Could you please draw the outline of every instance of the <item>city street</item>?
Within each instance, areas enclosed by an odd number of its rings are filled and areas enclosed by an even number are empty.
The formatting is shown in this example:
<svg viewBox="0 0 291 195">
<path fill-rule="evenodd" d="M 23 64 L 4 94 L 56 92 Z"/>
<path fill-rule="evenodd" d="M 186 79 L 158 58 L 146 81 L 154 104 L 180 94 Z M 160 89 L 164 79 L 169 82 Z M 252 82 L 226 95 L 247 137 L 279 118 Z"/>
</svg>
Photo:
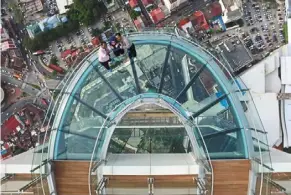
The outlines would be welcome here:
<svg viewBox="0 0 291 195">
<path fill-rule="evenodd" d="M 25 105 L 29 104 L 33 104 L 35 98 L 33 97 L 26 97 L 24 98 L 23 98 L 19 100 L 15 103 L 8 107 L 5 111 L 1 113 L 1 123 L 5 122 L 9 117 L 17 112 L 22 109 Z"/>
<path fill-rule="evenodd" d="M 16 80 L 15 78 L 11 77 L 8 75 L 1 73 L 1 79 L 2 81 L 8 83 L 6 84 L 14 85 L 16 87 L 20 88 L 25 92 L 35 97 L 39 97 L 47 99 L 48 98 L 50 98 L 51 94 L 50 96 L 49 90 L 45 88 L 42 90 L 41 91 L 22 81 Z"/>
</svg>

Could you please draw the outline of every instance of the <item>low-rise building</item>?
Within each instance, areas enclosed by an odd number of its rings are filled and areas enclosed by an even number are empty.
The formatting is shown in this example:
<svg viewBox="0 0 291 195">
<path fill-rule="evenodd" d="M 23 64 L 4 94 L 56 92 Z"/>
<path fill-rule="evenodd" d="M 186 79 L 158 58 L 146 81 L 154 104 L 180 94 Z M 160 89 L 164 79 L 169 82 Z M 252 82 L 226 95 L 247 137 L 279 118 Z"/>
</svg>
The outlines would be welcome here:
<svg viewBox="0 0 291 195">
<path fill-rule="evenodd" d="M 73 4 L 73 0 L 56 0 L 57 6 L 59 10 L 59 14 L 63 14 L 67 12 L 69 7 Z"/>
<path fill-rule="evenodd" d="M 9 39 L 9 37 L 8 33 L 6 29 L 1 26 L 3 25 L 0 26 L 1 38 L 1 42 L 5 41 Z"/>
<path fill-rule="evenodd" d="M 241 1 L 237 0 L 220 0 L 219 2 L 221 5 L 223 14 L 222 17 L 225 24 L 235 21 L 236 21 L 242 18 L 243 14 L 241 8 L 242 8 L 242 4 Z"/>
<path fill-rule="evenodd" d="M 163 1 L 165 5 L 169 11 L 172 11 L 177 8 L 182 4 L 188 1 L 186 0 L 163 0 Z"/>
<path fill-rule="evenodd" d="M 50 17 L 48 17 L 42 20 L 38 23 L 34 23 L 26 27 L 26 29 L 30 38 L 32 39 L 38 34 L 41 32 L 49 30 L 54 28 L 58 26 L 62 23 L 64 23 L 68 21 L 67 17 L 66 16 L 54 15 Z"/>
<path fill-rule="evenodd" d="M 204 31 L 209 29 L 209 26 L 202 11 L 196 11 L 195 13 L 194 11 L 193 18 L 193 23 L 195 30 L 199 30 L 198 31 L 202 30 Z"/>
<path fill-rule="evenodd" d="M 17 48 L 13 40 L 11 39 L 9 39 L 1 43 L 1 52 L 4 51 L 6 51 L 10 49 L 14 49 Z"/>
<path fill-rule="evenodd" d="M 163 11 L 159 8 L 152 10 L 150 13 L 151 18 L 153 22 L 154 23 L 156 24 L 157 23 L 165 18 L 165 15 Z"/>
<path fill-rule="evenodd" d="M 26 29 L 30 38 L 33 39 L 37 34 L 41 32 L 41 30 L 38 24 L 39 23 L 35 23 L 33 24 L 32 24 L 26 27 Z"/>
<path fill-rule="evenodd" d="M 25 18 L 34 14 L 43 10 L 43 5 L 41 0 L 20 0 L 19 3 L 19 4 L 21 8 L 22 13 L 24 14 L 24 18 Z"/>
<path fill-rule="evenodd" d="M 228 38 L 216 41 L 217 42 L 213 43 L 217 49 L 217 50 L 221 55 L 231 71 L 234 73 L 236 73 L 250 65 L 253 61 L 252 55 L 250 53 L 246 48 L 242 42 L 238 37 L 233 37 L 229 38 L 228 36 Z"/>
<path fill-rule="evenodd" d="M 140 16 L 135 19 L 137 20 L 134 20 L 134 23 L 137 29 L 140 30 L 144 28 L 145 26 L 144 22 L 141 16 Z"/>
</svg>

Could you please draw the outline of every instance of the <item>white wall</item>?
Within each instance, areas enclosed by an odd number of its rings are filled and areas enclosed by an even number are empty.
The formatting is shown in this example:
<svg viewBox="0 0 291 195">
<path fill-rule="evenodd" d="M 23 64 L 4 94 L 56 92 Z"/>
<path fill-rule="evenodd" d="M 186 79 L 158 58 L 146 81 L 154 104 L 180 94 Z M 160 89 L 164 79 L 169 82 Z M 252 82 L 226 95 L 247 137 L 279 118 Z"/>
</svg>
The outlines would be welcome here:
<svg viewBox="0 0 291 195">
<path fill-rule="evenodd" d="M 164 0 L 165 5 L 169 11 L 170 11 L 178 7 L 183 3 L 187 2 L 187 0 L 178 0 L 172 3 L 168 0 Z"/>
<path fill-rule="evenodd" d="M 262 94 L 259 94 L 253 95 L 253 99 L 255 104 L 258 111 L 258 113 L 262 121 L 264 128 L 267 133 L 268 143 L 271 146 L 273 146 L 281 143 L 282 139 L 281 140 L 280 128 L 279 107 L 279 106 L 276 93 L 266 93 Z"/>
<path fill-rule="evenodd" d="M 199 165 L 195 161 L 195 160 L 191 154 L 182 154 L 177 154 L 109 154 L 107 159 L 107 163 L 103 167 L 103 175 L 178 175 L 199 174 Z"/>
</svg>

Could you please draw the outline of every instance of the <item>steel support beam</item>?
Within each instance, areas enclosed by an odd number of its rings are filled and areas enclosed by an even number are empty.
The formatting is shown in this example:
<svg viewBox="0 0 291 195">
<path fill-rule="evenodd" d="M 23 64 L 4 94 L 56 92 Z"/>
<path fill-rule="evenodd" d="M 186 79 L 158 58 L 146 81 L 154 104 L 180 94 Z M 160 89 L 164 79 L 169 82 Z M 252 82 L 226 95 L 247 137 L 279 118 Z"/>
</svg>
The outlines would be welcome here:
<svg viewBox="0 0 291 195">
<path fill-rule="evenodd" d="M 213 133 L 207 134 L 203 136 L 203 139 L 208 139 L 222 135 L 225 135 L 226 134 L 235 132 L 240 130 L 243 128 L 232 128 L 234 129 L 229 129 L 221 131 L 220 131 Z"/>
<path fill-rule="evenodd" d="M 103 118 L 106 119 L 107 117 L 105 114 L 100 111 L 89 105 L 78 97 L 77 96 L 73 96 L 73 98 L 77 99 L 76 100 L 90 109 L 94 112 L 96 113 Z"/>
<path fill-rule="evenodd" d="M 96 113 L 100 116 L 105 119 L 107 118 L 107 115 L 91 106 L 86 103 L 78 97 L 76 95 L 72 95 L 72 93 L 66 92 L 62 93 L 63 94 L 67 94 L 71 96 L 79 102 L 92 110 L 92 111 Z"/>
<path fill-rule="evenodd" d="M 194 83 L 197 79 L 206 66 L 206 64 L 204 64 L 195 74 L 191 79 L 190 81 L 182 90 L 178 95 L 176 98 L 177 101 L 179 101 L 179 97 L 180 99 L 182 95 L 183 96 L 187 91 Z"/>
<path fill-rule="evenodd" d="M 193 119 L 197 117 L 203 113 L 207 110 L 214 106 L 214 105 L 218 103 L 225 98 L 226 98 L 227 94 L 225 94 L 221 96 L 215 100 L 199 110 L 190 117 Z"/>
<path fill-rule="evenodd" d="M 164 63 L 162 69 L 160 84 L 159 86 L 158 93 L 161 93 L 162 91 L 162 90 L 164 83 L 164 78 L 168 64 L 168 60 L 170 52 L 171 46 L 170 44 L 167 48 L 167 50 Z"/>
<path fill-rule="evenodd" d="M 141 92 L 141 91 L 138 78 L 137 75 L 136 69 L 134 61 L 133 57 L 132 59 L 131 57 L 130 62 L 131 66 L 135 82 L 136 86 L 137 94 L 140 94 Z"/>
<path fill-rule="evenodd" d="M 113 87 L 104 76 L 97 67 L 96 67 L 91 64 L 90 64 L 101 78 L 108 86 L 110 89 L 117 97 L 122 103 L 124 100 L 121 96 Z"/>
</svg>

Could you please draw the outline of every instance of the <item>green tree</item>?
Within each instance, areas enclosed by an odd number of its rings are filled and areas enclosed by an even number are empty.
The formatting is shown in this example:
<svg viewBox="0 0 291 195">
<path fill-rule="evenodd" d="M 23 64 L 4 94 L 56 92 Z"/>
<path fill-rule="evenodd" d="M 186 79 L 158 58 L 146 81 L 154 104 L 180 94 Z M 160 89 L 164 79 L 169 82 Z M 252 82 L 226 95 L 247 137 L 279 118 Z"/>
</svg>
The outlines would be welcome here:
<svg viewBox="0 0 291 195">
<path fill-rule="evenodd" d="M 141 15 L 140 12 L 134 11 L 136 10 L 131 9 L 129 12 L 130 17 L 135 20 L 137 17 Z"/>
<path fill-rule="evenodd" d="M 94 36 L 98 36 L 102 33 L 101 30 L 100 30 L 97 28 L 96 28 L 92 30 L 92 35 Z"/>
<path fill-rule="evenodd" d="M 288 41 L 288 28 L 287 23 L 284 23 L 283 26 L 283 33 L 285 40 L 286 44 Z"/>
<path fill-rule="evenodd" d="M 57 71 L 53 70 L 52 75 L 55 76 L 57 75 Z"/>
<path fill-rule="evenodd" d="M 92 24 L 98 20 L 104 15 L 107 13 L 107 9 L 103 2 L 102 1 L 90 0 L 74 0 L 74 4 L 73 5 L 67 13 L 69 18 L 79 22 L 87 26 Z"/>
<path fill-rule="evenodd" d="M 13 10 L 13 12 L 14 18 L 17 23 L 23 23 L 23 18 L 24 20 L 23 14 L 19 6 L 17 6 L 17 4 L 10 2 L 9 4 L 8 2 L 8 7 Z"/>
<path fill-rule="evenodd" d="M 53 56 L 50 60 L 50 64 L 59 65 L 59 63 L 57 57 Z"/>
</svg>

